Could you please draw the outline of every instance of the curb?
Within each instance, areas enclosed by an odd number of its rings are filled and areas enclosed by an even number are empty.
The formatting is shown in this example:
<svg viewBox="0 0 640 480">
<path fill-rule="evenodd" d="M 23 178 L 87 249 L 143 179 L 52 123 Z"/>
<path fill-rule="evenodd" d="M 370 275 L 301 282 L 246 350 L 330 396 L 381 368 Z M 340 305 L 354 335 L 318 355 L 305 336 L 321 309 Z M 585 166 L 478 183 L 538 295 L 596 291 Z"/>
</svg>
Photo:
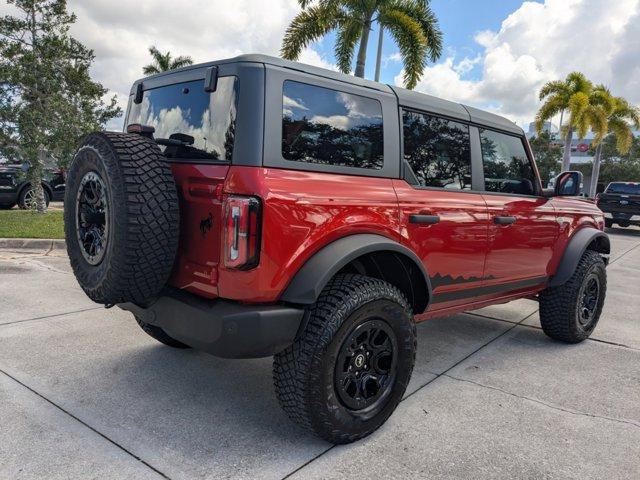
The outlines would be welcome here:
<svg viewBox="0 0 640 480">
<path fill-rule="evenodd" d="M 0 238 L 0 248 L 13 249 L 27 249 L 50 250 L 66 249 L 66 244 L 64 239 L 42 239 L 20 238 Z"/>
</svg>

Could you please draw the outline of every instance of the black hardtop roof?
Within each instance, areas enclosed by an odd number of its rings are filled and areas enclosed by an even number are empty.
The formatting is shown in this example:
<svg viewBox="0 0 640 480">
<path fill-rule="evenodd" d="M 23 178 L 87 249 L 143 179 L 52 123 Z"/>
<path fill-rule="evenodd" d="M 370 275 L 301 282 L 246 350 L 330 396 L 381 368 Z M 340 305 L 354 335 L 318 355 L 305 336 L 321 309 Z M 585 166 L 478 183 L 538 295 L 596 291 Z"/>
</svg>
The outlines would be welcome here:
<svg viewBox="0 0 640 480">
<path fill-rule="evenodd" d="M 261 54 L 243 54 L 235 57 L 193 65 L 143 78 L 136 81 L 130 93 L 134 94 L 136 84 L 142 81 L 164 77 L 191 70 L 206 68 L 210 66 L 241 62 L 258 63 L 280 67 L 351 84 L 387 93 L 393 93 L 397 96 L 399 104 L 404 107 L 428 112 L 478 124 L 521 135 L 525 132 L 513 122 L 501 116 L 475 108 L 422 93 L 357 77 L 332 70 Z"/>
</svg>

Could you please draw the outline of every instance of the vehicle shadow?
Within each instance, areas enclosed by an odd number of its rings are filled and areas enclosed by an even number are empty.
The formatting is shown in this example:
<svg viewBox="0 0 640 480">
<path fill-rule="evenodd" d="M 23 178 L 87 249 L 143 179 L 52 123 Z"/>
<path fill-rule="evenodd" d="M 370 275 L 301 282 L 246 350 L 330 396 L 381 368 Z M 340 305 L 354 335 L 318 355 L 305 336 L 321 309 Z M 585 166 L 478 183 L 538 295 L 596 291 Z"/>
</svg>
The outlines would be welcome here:
<svg viewBox="0 0 640 480">
<path fill-rule="evenodd" d="M 90 404 L 99 405 L 99 412 L 92 408 L 88 415 L 98 416 L 99 430 L 137 453 L 145 452 L 144 459 L 169 474 L 172 469 L 195 476 L 206 475 L 226 465 L 243 465 L 245 475 L 251 477 L 269 465 L 277 475 L 285 475 L 331 446 L 293 424 L 279 407 L 272 385 L 271 358 L 248 360 L 226 360 L 191 350 L 177 350 L 145 342 L 144 346 L 130 350 L 126 355 L 110 357 L 100 368 L 107 376 L 88 395 L 92 397 Z M 426 322 L 418 326 L 418 353 L 413 377 L 407 393 L 413 393 L 484 344 L 510 328 L 511 324 L 464 314 Z"/>
</svg>

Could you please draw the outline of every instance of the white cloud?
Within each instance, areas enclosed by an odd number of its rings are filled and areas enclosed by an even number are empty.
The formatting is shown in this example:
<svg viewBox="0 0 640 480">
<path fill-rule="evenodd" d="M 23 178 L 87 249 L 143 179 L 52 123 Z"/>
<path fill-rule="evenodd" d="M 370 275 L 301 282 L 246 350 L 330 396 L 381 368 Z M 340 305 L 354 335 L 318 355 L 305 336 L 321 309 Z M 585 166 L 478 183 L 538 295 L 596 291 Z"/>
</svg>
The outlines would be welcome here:
<svg viewBox="0 0 640 480">
<path fill-rule="evenodd" d="M 485 50 L 479 58 L 457 60 L 452 53 L 441 62 L 427 68 L 416 90 L 495 111 L 521 124 L 532 120 L 539 105 L 537 94 L 542 84 L 549 80 L 562 78 L 571 71 L 578 70 L 583 72 L 596 83 L 605 83 L 615 94 L 627 97 L 633 103 L 640 104 L 640 0 L 547 0 L 542 4 L 535 2 L 526 2 L 503 21 L 500 30 L 479 32 L 474 38 Z M 477 64 L 481 70 L 480 78 L 474 79 L 468 74 Z M 402 72 L 395 79 L 396 84 L 402 85 Z"/>
<path fill-rule="evenodd" d="M 294 108 L 304 110 L 308 110 L 308 108 L 301 103 L 301 101 L 293 99 L 285 95 L 283 99 L 283 106 L 286 107 Z"/>
<path fill-rule="evenodd" d="M 310 120 L 311 123 L 322 124 L 327 124 L 337 129 L 343 130 L 347 130 L 351 127 L 352 121 L 348 116 L 344 115 L 334 115 L 330 116 L 314 115 Z"/>
<path fill-rule="evenodd" d="M 94 51 L 97 57 L 91 71 L 93 77 L 118 96 L 119 105 L 125 109 L 131 84 L 137 79 L 142 77 L 142 67 L 150 61 L 148 46 L 155 45 L 163 52 L 169 50 L 175 55 L 189 55 L 197 63 L 249 53 L 278 54 L 285 29 L 300 8 L 297 0 L 192 0 L 188 2 L 168 0 L 68 0 L 68 8 L 78 16 L 71 30 L 72 35 Z M 302 52 L 300 61 L 326 68 L 336 68 L 333 64 L 327 61 L 310 47 Z M 0 5 L 0 15 L 9 12 L 12 6 Z M 110 128 L 121 128 L 122 119 L 111 123 Z"/>
</svg>

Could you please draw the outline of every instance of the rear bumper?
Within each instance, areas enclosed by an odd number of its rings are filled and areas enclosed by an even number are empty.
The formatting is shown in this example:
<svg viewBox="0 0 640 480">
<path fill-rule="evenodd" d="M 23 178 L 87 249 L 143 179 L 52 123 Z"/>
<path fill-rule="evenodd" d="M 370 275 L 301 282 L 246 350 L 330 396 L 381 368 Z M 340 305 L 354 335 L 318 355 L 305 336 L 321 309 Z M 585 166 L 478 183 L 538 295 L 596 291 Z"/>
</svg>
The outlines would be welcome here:
<svg viewBox="0 0 640 480">
<path fill-rule="evenodd" d="M 293 343 L 303 318 L 304 310 L 280 305 L 259 306 L 241 304 L 224 300 L 207 300 L 184 291 L 172 290 L 166 292 L 153 304 L 146 309 L 131 303 L 117 304 L 120 308 L 130 311 L 147 323 L 160 327 L 170 336 L 196 349 L 224 358 L 256 358 L 270 356 L 284 349 Z"/>
</svg>

